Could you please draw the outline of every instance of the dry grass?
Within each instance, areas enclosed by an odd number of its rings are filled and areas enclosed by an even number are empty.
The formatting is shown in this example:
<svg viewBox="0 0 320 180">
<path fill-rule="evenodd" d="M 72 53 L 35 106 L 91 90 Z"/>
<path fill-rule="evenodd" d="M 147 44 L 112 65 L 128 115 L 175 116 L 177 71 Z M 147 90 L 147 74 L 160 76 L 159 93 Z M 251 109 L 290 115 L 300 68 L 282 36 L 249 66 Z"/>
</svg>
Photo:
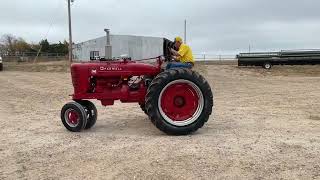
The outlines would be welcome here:
<svg viewBox="0 0 320 180">
<path fill-rule="evenodd" d="M 40 62 L 36 63 L 18 62 L 8 62 L 4 63 L 4 70 L 7 71 L 15 71 L 34 72 L 69 72 L 70 63 L 67 61 L 53 61 L 51 62 Z"/>
</svg>

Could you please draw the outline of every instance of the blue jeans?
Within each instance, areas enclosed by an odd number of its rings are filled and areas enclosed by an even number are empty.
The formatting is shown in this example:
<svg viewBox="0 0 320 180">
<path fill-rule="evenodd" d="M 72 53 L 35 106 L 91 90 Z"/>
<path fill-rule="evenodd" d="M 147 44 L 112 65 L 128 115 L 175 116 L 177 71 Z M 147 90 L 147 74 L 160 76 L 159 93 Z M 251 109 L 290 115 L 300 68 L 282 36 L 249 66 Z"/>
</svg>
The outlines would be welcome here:
<svg viewBox="0 0 320 180">
<path fill-rule="evenodd" d="M 193 64 L 191 63 L 187 63 L 175 62 L 171 62 L 167 64 L 166 69 L 177 68 L 187 68 L 191 69 L 193 66 Z"/>
</svg>

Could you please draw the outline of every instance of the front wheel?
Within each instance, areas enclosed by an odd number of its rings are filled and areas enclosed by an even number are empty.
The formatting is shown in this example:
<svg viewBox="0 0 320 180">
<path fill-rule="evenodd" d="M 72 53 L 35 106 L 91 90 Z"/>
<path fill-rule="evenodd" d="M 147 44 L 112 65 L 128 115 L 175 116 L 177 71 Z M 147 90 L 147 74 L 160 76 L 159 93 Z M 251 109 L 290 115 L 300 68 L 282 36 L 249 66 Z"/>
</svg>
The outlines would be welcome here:
<svg viewBox="0 0 320 180">
<path fill-rule="evenodd" d="M 81 101 L 76 101 L 84 107 L 87 114 L 87 121 L 86 125 L 84 129 L 88 129 L 92 128 L 95 124 L 97 120 L 98 113 L 96 107 L 91 101 L 85 100 L 79 100 Z"/>
<path fill-rule="evenodd" d="M 64 105 L 61 111 L 61 119 L 64 126 L 70 131 L 75 132 L 79 132 L 83 129 L 84 129 L 87 123 L 87 115 L 84 107 L 80 104 L 76 102 L 71 102 Z"/>
<path fill-rule="evenodd" d="M 189 69 L 179 68 L 177 69 L 169 69 L 159 74 L 152 82 L 149 88 L 146 97 L 146 106 L 147 112 L 151 120 L 156 127 L 167 134 L 178 135 L 184 135 L 189 134 L 201 128 L 208 119 L 212 112 L 213 102 L 213 97 L 211 89 L 207 81 L 199 74 Z"/>
</svg>

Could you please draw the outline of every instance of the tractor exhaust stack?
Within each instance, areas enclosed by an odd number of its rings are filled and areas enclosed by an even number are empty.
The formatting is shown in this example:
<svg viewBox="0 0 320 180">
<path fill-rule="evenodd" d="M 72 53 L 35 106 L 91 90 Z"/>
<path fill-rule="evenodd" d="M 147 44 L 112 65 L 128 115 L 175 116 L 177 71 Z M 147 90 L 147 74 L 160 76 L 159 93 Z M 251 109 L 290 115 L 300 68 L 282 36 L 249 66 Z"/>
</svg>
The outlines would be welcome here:
<svg viewBox="0 0 320 180">
<path fill-rule="evenodd" d="M 106 39 L 105 54 L 105 59 L 110 59 L 108 60 L 112 59 L 112 48 L 110 40 L 110 29 L 104 29 L 104 30 L 106 33 Z"/>
</svg>

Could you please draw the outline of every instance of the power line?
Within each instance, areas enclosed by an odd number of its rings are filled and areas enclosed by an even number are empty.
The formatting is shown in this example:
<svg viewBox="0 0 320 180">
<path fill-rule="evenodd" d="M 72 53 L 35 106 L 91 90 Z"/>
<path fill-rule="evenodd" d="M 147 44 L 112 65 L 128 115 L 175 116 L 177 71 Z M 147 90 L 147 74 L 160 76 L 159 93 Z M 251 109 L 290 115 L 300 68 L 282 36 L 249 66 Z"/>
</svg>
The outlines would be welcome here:
<svg viewBox="0 0 320 180">
<path fill-rule="evenodd" d="M 52 28 L 52 27 L 56 20 L 57 16 L 53 16 L 55 15 L 51 16 L 50 24 L 48 29 L 43 39 L 47 39 L 48 36 L 50 31 Z M 34 64 L 37 60 L 37 57 L 38 59 L 40 53 L 42 49 L 42 45 L 40 45 L 40 47 L 37 53 L 37 55 L 34 60 Z M 59 3 L 56 8 L 55 8 L 53 12 L 56 13 L 60 7 L 61 3 L 59 1 Z"/>
</svg>

